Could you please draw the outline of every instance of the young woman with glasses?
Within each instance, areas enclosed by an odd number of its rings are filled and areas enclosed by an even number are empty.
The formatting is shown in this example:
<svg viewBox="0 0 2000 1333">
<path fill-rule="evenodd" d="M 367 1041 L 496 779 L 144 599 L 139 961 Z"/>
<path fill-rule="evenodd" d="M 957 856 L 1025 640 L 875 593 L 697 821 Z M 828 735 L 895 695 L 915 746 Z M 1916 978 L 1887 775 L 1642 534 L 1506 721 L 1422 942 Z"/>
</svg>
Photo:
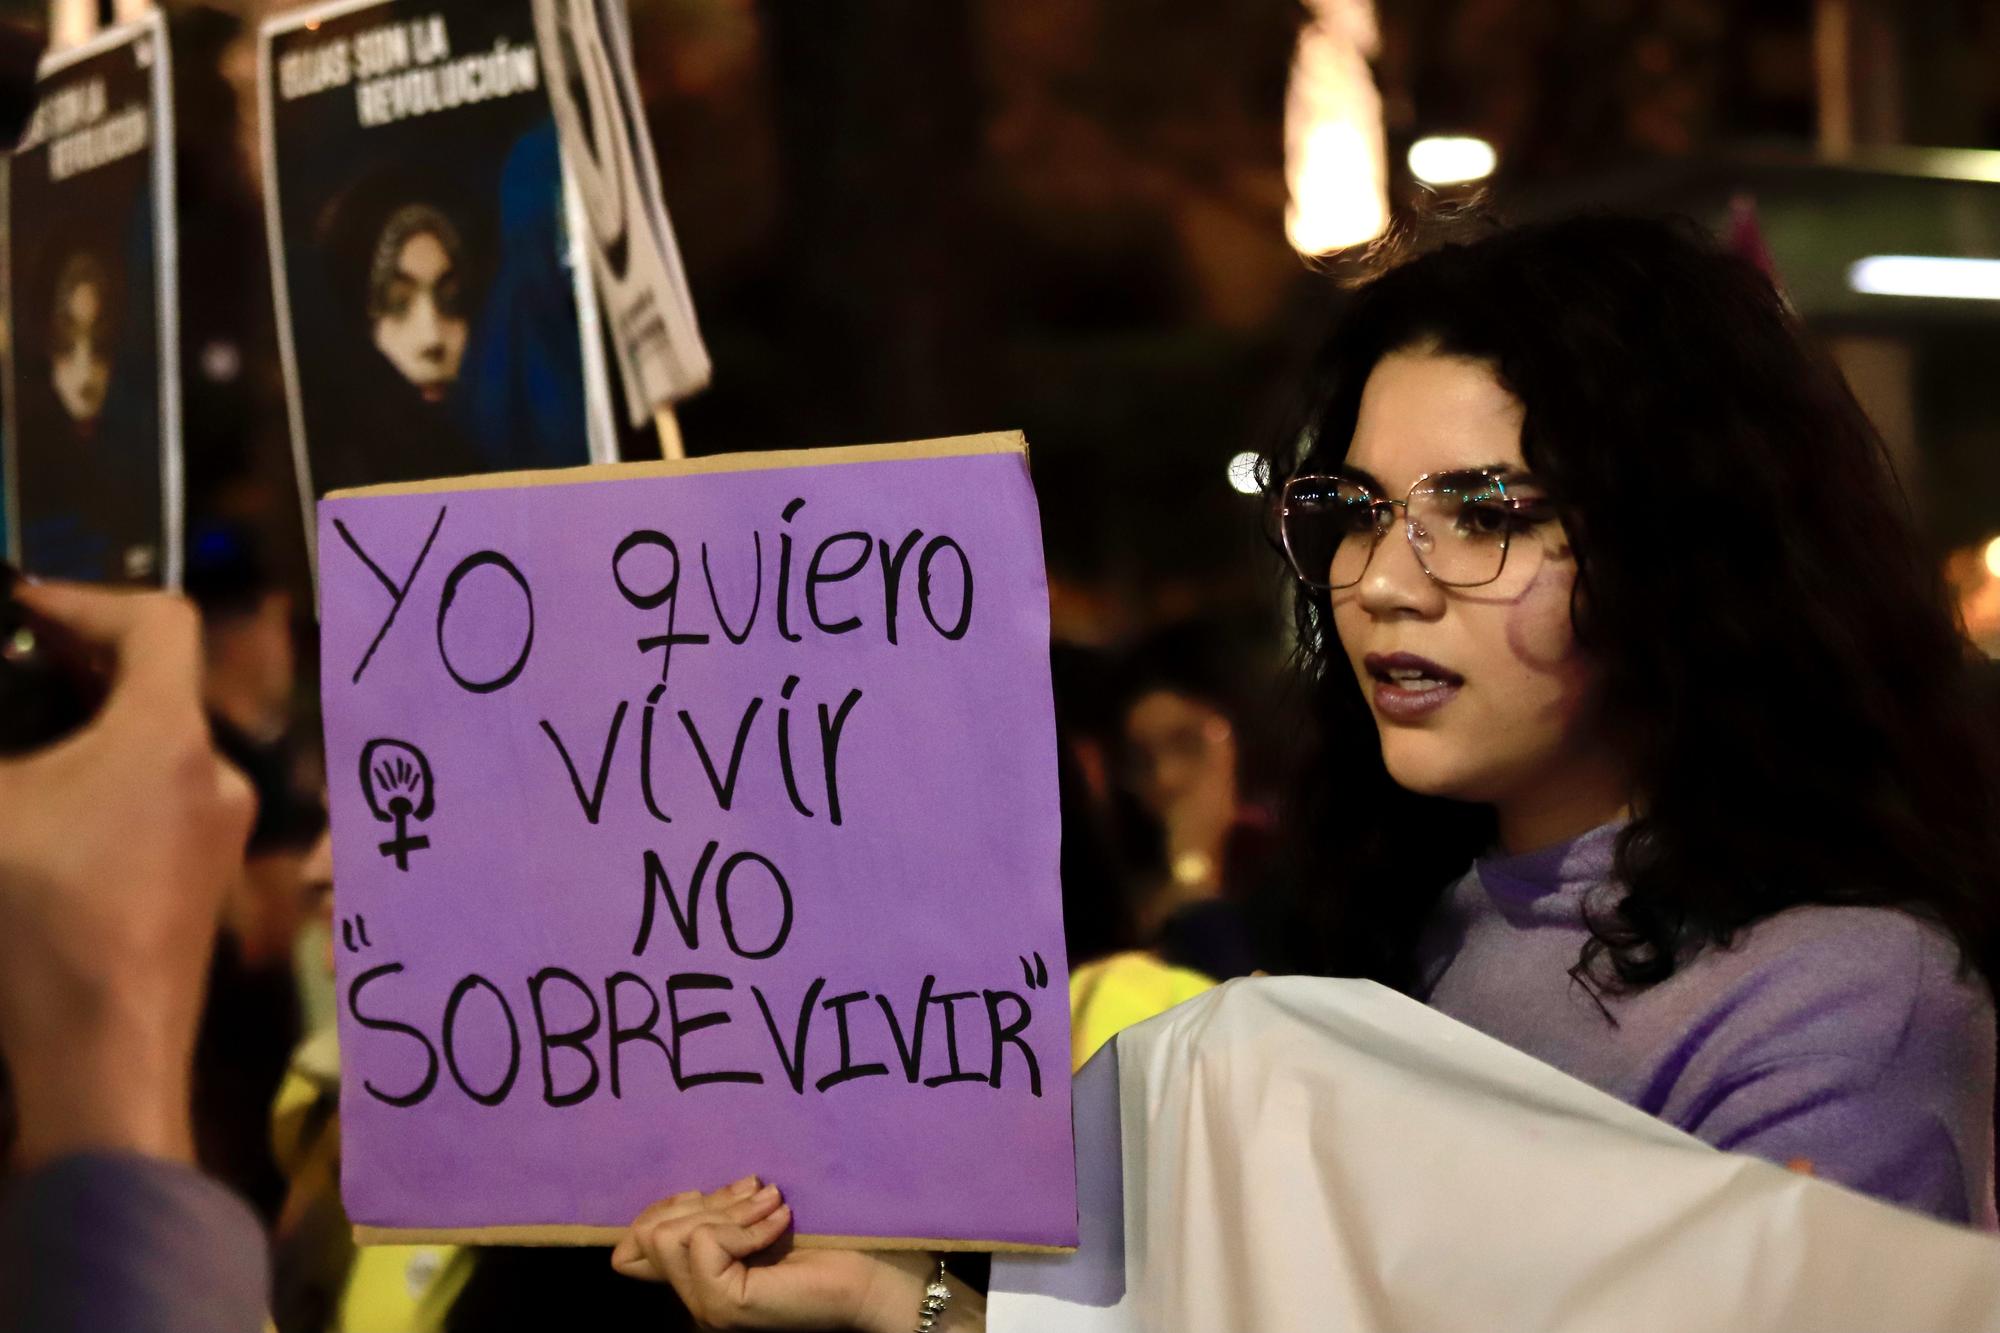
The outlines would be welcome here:
<svg viewBox="0 0 2000 1333">
<path fill-rule="evenodd" d="M 1297 624 L 1318 752 L 1299 791 L 1298 968 L 1380 980 L 1724 1149 L 1761 1156 L 1946 1219 L 1993 1227 L 1994 976 L 2000 811 L 1968 649 L 1872 426 L 1764 276 L 1686 226 L 1590 217 L 1490 232 L 1391 267 L 1357 292 L 1314 363 L 1295 451 L 1274 470 L 1279 534 L 1297 584 Z M 687 1198 L 643 1216 L 618 1254 L 627 1270 L 668 1275 L 696 1308 L 733 1327 L 909 1327 L 924 1279 L 919 1264 L 810 1250 L 746 1268 L 788 1220 L 773 1196 Z"/>
</svg>

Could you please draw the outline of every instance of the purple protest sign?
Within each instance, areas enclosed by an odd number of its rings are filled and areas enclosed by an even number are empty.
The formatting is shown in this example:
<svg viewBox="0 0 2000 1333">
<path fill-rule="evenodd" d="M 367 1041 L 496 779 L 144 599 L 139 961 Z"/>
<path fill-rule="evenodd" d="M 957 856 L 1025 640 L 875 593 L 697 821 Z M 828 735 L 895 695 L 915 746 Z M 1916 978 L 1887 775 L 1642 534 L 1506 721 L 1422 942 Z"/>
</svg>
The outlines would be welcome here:
<svg viewBox="0 0 2000 1333">
<path fill-rule="evenodd" d="M 359 1227 L 505 1239 L 603 1240 L 658 1196 L 758 1173 L 784 1187 L 801 1234 L 1009 1246 L 1073 1245 L 1076 1225 L 1046 592 L 1036 507 L 1017 434 L 921 444 L 631 465 L 384 487 L 332 496 L 318 506 L 322 669 L 335 862 L 345 1203 Z"/>
</svg>

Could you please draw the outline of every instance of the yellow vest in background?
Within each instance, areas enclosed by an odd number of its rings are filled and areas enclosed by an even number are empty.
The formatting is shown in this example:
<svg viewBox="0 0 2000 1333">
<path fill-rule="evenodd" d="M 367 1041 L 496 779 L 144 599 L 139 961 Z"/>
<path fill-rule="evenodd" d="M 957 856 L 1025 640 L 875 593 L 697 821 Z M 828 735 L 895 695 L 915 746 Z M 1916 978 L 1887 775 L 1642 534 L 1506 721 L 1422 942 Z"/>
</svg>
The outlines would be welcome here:
<svg viewBox="0 0 2000 1333">
<path fill-rule="evenodd" d="M 1148 952 L 1130 950 L 1080 965 L 1070 977 L 1072 1064 L 1077 1070 L 1119 1031 L 1155 1016 L 1214 987 L 1215 981 L 1197 971 L 1168 964 Z"/>
</svg>

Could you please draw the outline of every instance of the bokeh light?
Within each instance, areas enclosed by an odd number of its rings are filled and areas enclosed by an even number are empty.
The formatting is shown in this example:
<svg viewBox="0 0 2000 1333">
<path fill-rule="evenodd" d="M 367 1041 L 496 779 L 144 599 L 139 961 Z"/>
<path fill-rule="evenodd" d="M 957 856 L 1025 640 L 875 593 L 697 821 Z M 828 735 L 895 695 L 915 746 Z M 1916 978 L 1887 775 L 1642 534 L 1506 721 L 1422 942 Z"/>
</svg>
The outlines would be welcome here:
<svg viewBox="0 0 2000 1333">
<path fill-rule="evenodd" d="M 1468 183 L 1490 177 L 1497 165 L 1497 154 L 1492 145 L 1480 138 L 1464 136 L 1432 136 L 1419 139 L 1409 149 L 1407 159 L 1412 174 L 1427 185 L 1442 186 Z"/>
<path fill-rule="evenodd" d="M 1258 453 L 1245 451 L 1236 454 L 1229 460 L 1227 474 L 1231 487 L 1240 494 L 1257 495 L 1262 492 L 1265 474 L 1264 460 Z M 1989 548 L 1989 563 L 1993 554 Z"/>
</svg>

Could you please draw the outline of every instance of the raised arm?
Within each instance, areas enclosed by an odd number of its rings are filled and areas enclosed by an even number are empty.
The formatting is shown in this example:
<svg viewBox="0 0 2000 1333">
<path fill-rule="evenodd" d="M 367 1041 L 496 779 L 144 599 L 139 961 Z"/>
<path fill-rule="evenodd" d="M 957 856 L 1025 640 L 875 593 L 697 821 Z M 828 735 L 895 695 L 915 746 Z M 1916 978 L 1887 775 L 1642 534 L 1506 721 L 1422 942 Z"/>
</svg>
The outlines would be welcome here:
<svg viewBox="0 0 2000 1333">
<path fill-rule="evenodd" d="M 255 1330 L 265 1322 L 264 1238 L 246 1206 L 193 1169 L 189 1105 L 191 1051 L 221 896 L 239 870 L 253 807 L 247 783 L 214 755 L 199 704 L 199 630 L 192 608 L 178 597 L 51 587 L 21 589 L 21 600 L 103 651 L 114 663 L 109 694 L 95 718 L 68 738 L 24 758 L 0 761 L 0 1047 L 10 1068 L 19 1124 L 10 1182 L 0 1209 L 0 1331 L 113 1328 Z"/>
</svg>

